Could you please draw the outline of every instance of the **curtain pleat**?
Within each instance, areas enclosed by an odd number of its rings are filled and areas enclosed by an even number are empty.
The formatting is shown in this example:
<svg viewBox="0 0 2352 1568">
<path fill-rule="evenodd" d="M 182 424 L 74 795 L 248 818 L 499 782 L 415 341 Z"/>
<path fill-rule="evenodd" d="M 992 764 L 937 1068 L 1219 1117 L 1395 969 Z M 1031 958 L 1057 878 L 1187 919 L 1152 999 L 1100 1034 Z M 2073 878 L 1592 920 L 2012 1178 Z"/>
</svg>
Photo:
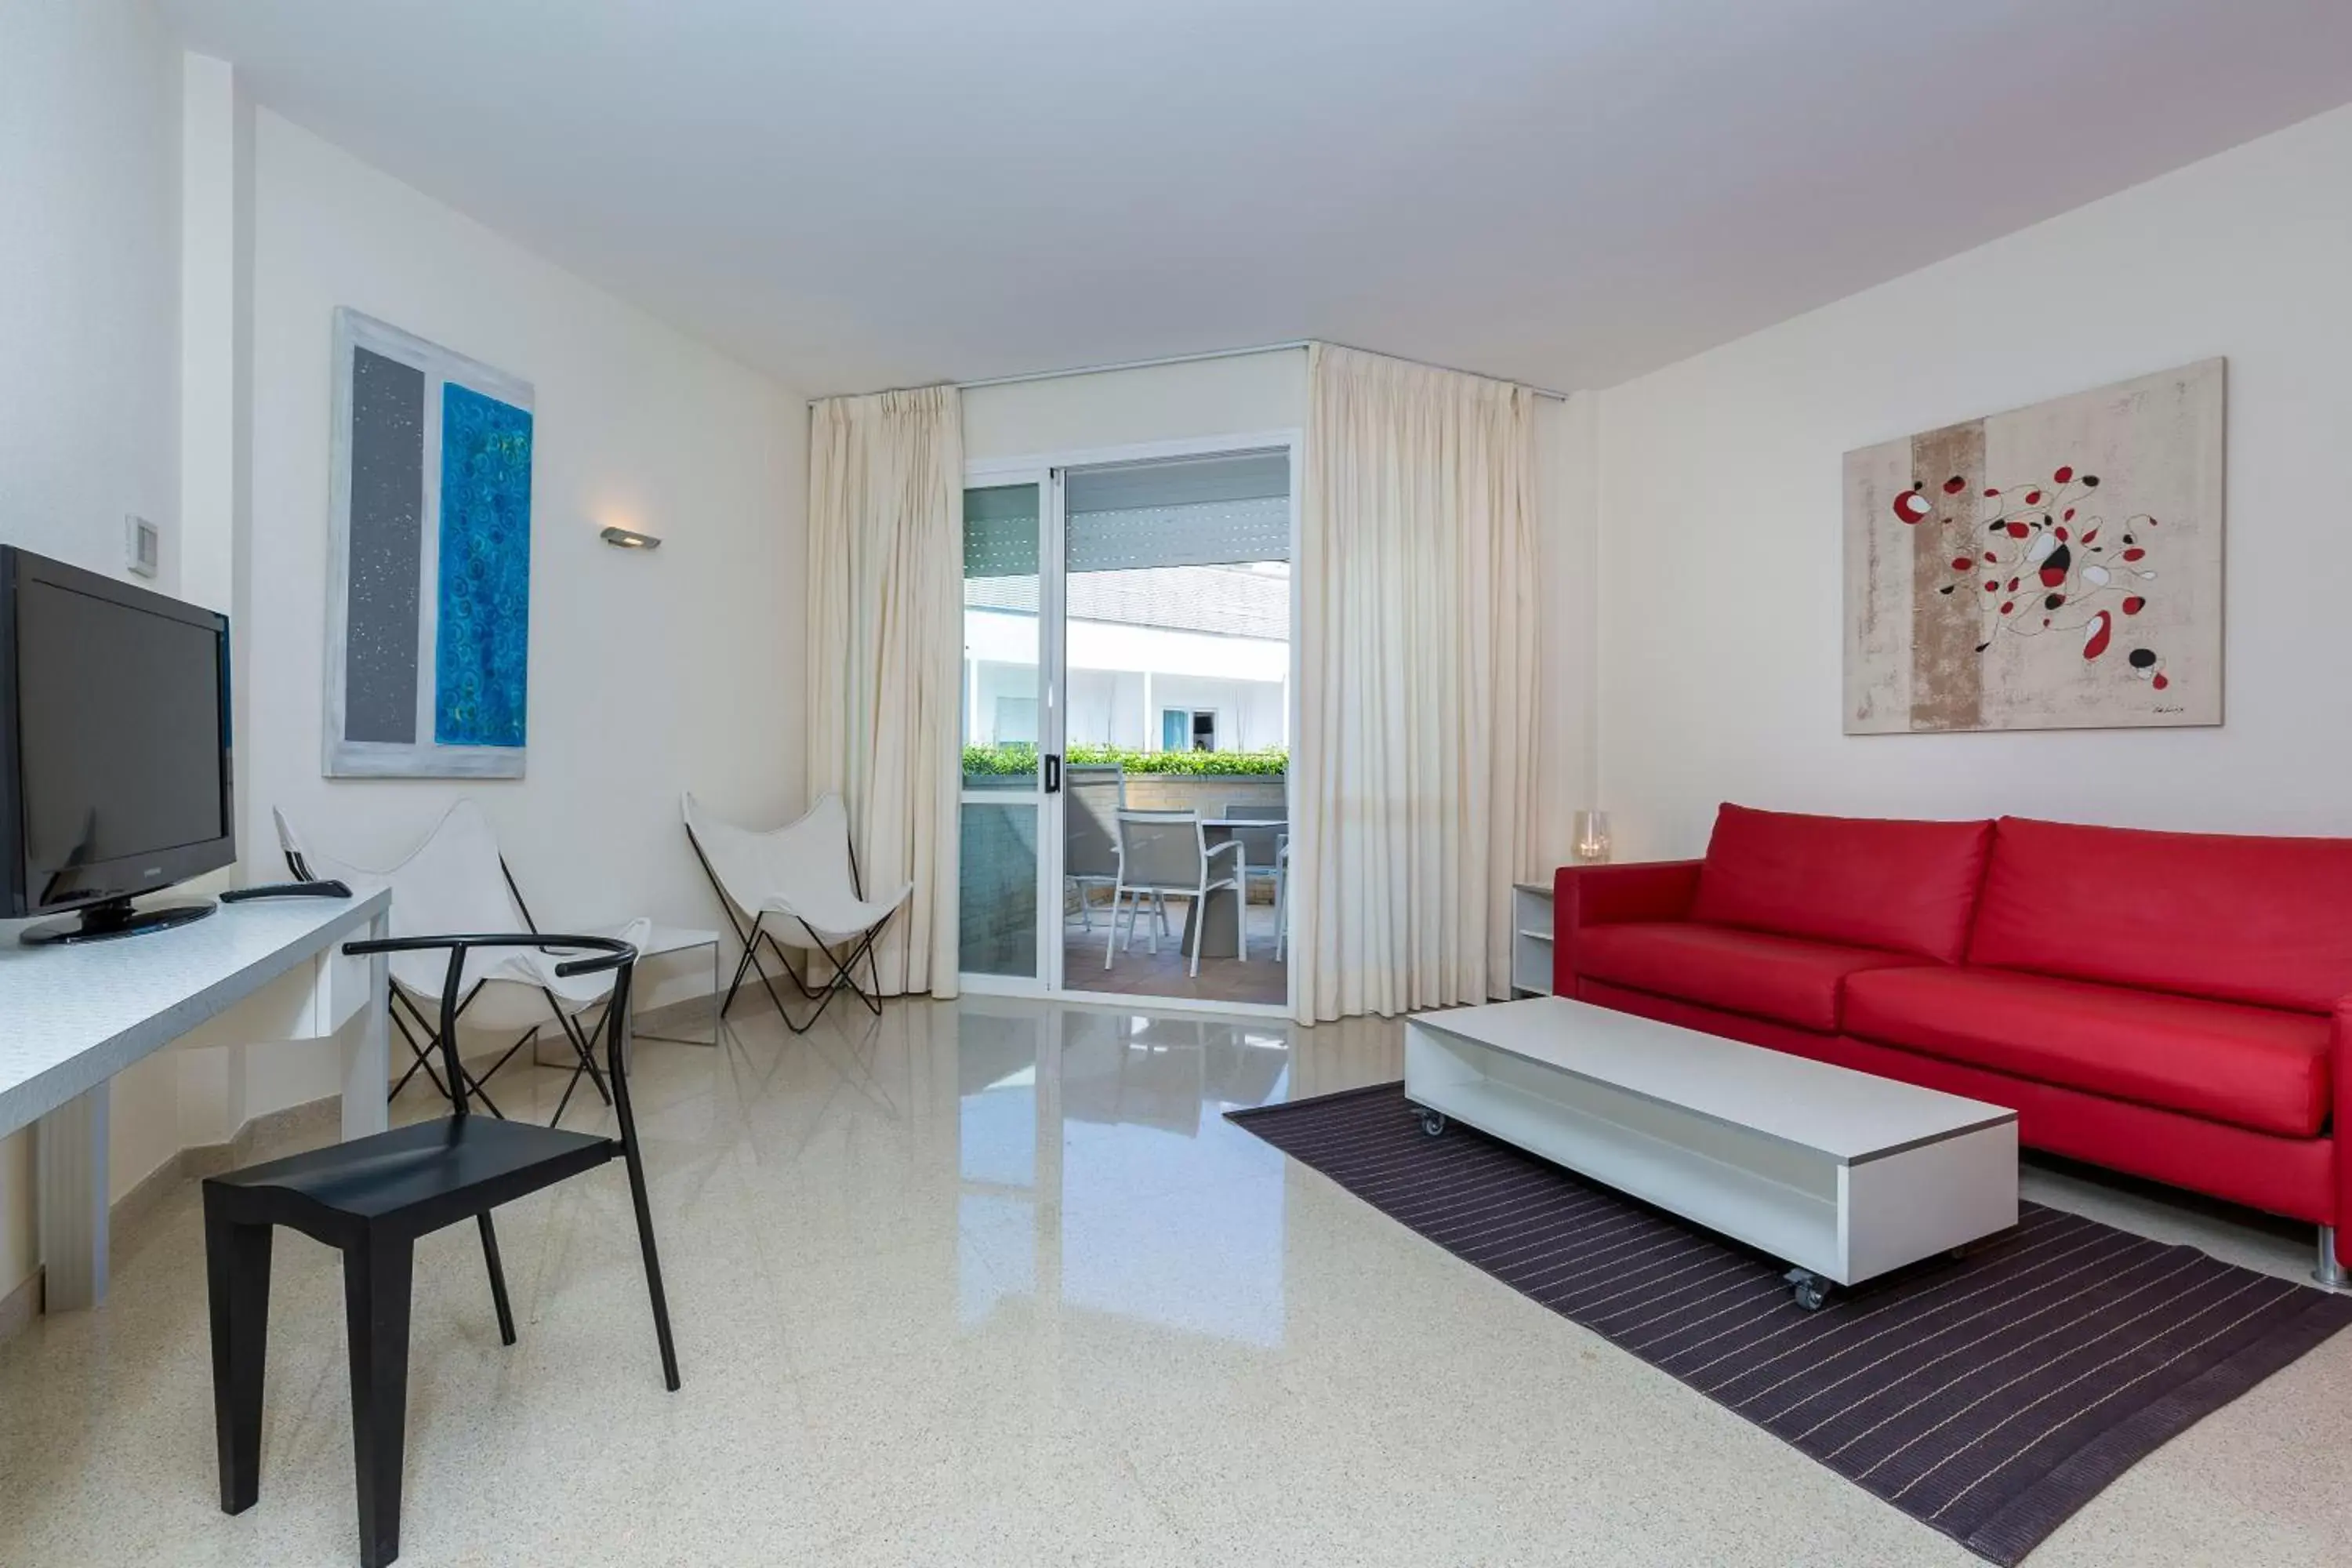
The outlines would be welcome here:
<svg viewBox="0 0 2352 1568">
<path fill-rule="evenodd" d="M 1538 671 L 1533 396 L 1526 388 L 1319 344 L 1310 349 L 1310 403 L 1301 485 L 1301 743 L 1294 750 L 1293 926 L 1299 1022 L 1487 1001 L 1509 994 L 1511 885 L 1528 870 L 1534 805 Z"/>
<path fill-rule="evenodd" d="M 959 394 L 950 385 L 819 401 L 811 410 L 808 523 L 808 778 L 811 798 L 837 791 L 847 805 L 861 877 L 866 888 L 915 884 L 907 910 L 887 928 L 877 948 L 884 994 L 957 994 L 956 866 L 961 620 L 962 450 Z"/>
</svg>

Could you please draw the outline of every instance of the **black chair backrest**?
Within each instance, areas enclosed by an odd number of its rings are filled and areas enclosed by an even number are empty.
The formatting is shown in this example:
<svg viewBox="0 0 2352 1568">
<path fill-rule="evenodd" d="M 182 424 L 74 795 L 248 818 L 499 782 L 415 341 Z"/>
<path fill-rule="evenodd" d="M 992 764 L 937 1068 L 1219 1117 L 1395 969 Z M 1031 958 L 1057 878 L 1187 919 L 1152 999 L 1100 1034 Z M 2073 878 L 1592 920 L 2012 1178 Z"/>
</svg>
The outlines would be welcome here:
<svg viewBox="0 0 2352 1568">
<path fill-rule="evenodd" d="M 604 1027 L 607 1049 L 607 1072 L 624 1141 L 635 1144 L 634 1120 L 625 1083 L 632 977 L 638 953 L 633 944 L 616 938 L 536 932 L 398 937 L 349 942 L 341 949 L 347 955 L 359 956 L 443 949 L 448 952 L 446 976 L 442 990 L 437 1043 L 457 1117 L 469 1114 L 457 1041 L 457 1022 L 463 971 L 468 952 L 479 948 L 530 947 L 551 952 L 583 950 L 589 956 L 562 960 L 553 971 L 561 978 L 610 971 L 614 974 Z"/>
</svg>

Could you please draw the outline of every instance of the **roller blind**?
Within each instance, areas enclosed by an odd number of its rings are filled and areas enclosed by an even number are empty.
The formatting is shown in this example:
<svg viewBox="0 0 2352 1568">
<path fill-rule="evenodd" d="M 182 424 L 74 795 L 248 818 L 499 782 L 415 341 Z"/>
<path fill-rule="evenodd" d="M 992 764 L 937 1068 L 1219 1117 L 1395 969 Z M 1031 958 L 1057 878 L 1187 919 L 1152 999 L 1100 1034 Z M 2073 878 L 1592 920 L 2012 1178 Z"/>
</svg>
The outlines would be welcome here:
<svg viewBox="0 0 2352 1568">
<path fill-rule="evenodd" d="M 1072 574 L 1280 561 L 1290 557 L 1290 477 L 1286 451 L 1258 451 L 1068 470 L 1064 488 L 1066 568 Z"/>
<path fill-rule="evenodd" d="M 966 578 L 1036 577 L 1039 571 L 1039 486 L 1026 483 L 965 489 L 964 496 L 964 574 Z"/>
</svg>

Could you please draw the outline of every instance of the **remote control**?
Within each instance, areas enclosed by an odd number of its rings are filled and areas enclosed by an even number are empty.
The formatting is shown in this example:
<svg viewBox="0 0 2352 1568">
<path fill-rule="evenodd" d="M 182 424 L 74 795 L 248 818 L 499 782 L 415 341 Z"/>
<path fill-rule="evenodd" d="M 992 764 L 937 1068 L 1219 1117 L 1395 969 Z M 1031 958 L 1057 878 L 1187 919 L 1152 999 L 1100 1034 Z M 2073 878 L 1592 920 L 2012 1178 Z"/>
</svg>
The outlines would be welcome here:
<svg viewBox="0 0 2352 1568">
<path fill-rule="evenodd" d="M 266 899 L 299 897 L 347 899 L 352 896 L 350 887 L 340 879 L 323 879 L 254 886 L 223 892 L 219 896 L 221 902 L 230 903 Z"/>
</svg>

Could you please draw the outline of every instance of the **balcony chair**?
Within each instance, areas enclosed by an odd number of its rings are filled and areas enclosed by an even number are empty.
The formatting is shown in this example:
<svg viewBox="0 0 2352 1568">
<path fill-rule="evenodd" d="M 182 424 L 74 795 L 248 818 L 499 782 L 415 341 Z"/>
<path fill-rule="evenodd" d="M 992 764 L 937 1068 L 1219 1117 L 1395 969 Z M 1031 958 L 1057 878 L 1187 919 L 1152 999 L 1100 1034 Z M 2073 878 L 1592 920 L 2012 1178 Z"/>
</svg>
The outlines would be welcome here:
<svg viewBox="0 0 2352 1568">
<path fill-rule="evenodd" d="M 1243 846 L 1242 872 L 1245 889 L 1254 882 L 1269 885 L 1273 893 L 1276 961 L 1283 959 L 1286 948 L 1286 887 L 1288 860 L 1287 805 L 1283 803 L 1228 800 L 1222 805 L 1219 815 L 1227 822 L 1264 822 L 1268 826 L 1233 828 L 1230 836 Z M 1246 919 L 1246 900 L 1242 911 Z"/>
<path fill-rule="evenodd" d="M 1074 765 L 1067 767 L 1064 865 L 1065 881 L 1076 894 L 1082 931 L 1092 931 L 1091 892 L 1096 889 L 1111 889 L 1117 883 L 1116 817 L 1125 806 L 1125 770 L 1119 765 Z"/>
<path fill-rule="evenodd" d="M 1192 932 L 1191 974 L 1197 979 L 1209 893 L 1231 889 L 1238 901 L 1243 897 L 1240 844 L 1232 840 L 1210 846 L 1197 811 L 1121 811 L 1117 815 L 1119 837 L 1110 931 L 1104 967 L 1110 970 L 1119 945 L 1119 915 L 1123 901 L 1128 909 L 1128 949 L 1132 949 L 1134 925 L 1147 897 L 1157 901 L 1174 895 L 1192 900 L 1189 924 Z M 1247 961 L 1246 920 L 1237 918 L 1240 959 Z M 1158 930 L 1149 927 L 1150 952 L 1158 953 Z"/>
</svg>

